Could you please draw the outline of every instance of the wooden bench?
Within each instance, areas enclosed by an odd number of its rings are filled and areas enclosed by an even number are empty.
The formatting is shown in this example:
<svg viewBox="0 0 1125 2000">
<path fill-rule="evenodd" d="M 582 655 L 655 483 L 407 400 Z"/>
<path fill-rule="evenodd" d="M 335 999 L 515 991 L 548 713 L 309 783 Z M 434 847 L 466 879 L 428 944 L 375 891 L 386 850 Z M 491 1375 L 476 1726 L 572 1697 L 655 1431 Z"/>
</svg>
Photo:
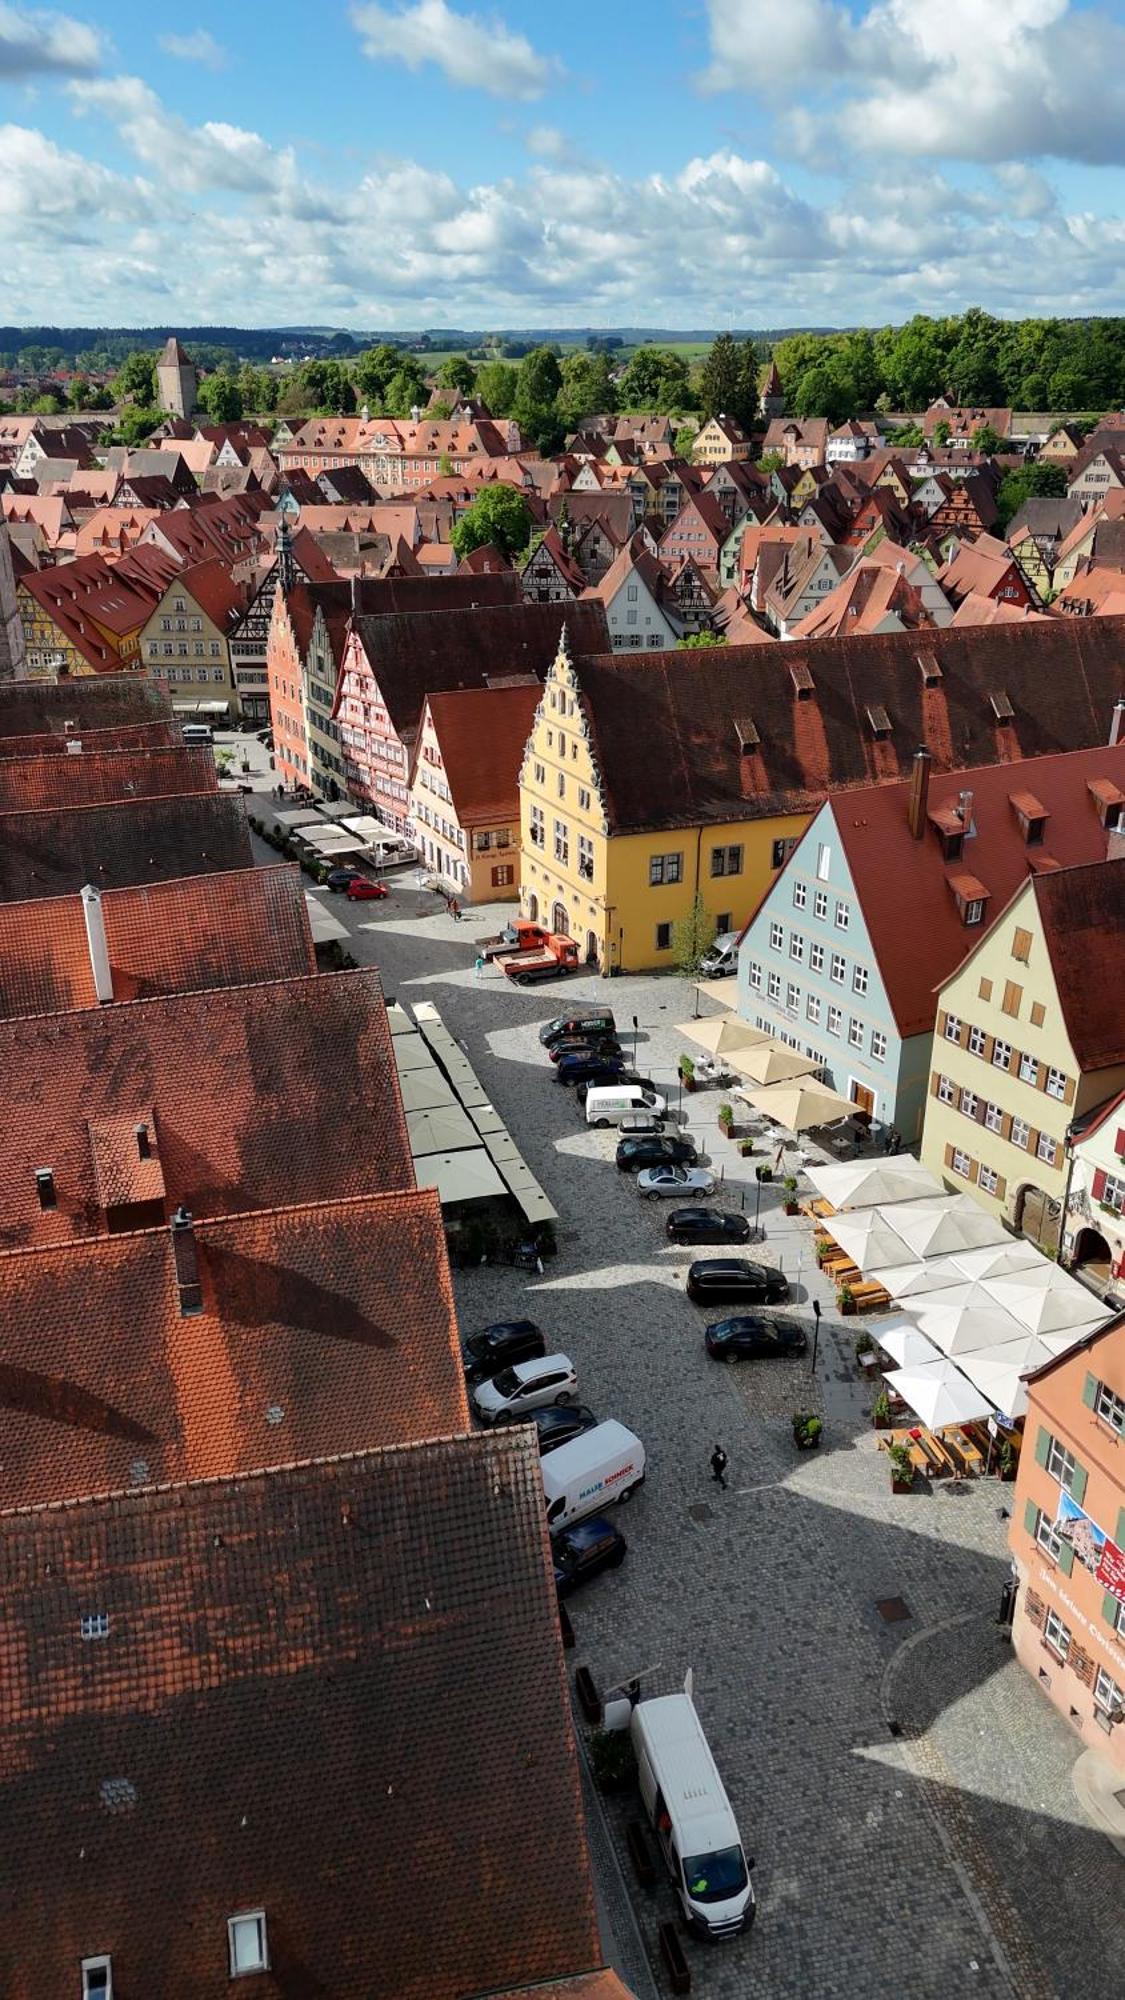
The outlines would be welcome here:
<svg viewBox="0 0 1125 2000">
<path fill-rule="evenodd" d="M 848 1287 L 857 1306 L 875 1307 L 890 1303 L 890 1295 L 877 1280 L 861 1280 L 854 1283 L 849 1282 Z"/>
</svg>

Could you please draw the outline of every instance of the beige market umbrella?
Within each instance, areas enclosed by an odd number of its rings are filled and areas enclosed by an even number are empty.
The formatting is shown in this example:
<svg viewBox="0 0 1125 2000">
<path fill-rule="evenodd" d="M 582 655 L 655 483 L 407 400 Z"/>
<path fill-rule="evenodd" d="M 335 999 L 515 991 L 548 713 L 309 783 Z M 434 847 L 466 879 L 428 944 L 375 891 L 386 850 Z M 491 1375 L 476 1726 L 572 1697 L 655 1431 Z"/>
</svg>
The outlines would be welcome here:
<svg viewBox="0 0 1125 2000">
<path fill-rule="evenodd" d="M 809 1163 L 807 1177 L 818 1194 L 830 1202 L 837 1211 L 862 1209 L 885 1203 L 941 1197 L 941 1185 L 920 1162 L 907 1153 L 884 1158 L 846 1163 Z"/>
<path fill-rule="evenodd" d="M 995 1406 L 949 1359 L 942 1358 L 937 1361 L 889 1372 L 885 1378 L 927 1427 L 934 1429 L 982 1418 L 990 1414 Z"/>
<path fill-rule="evenodd" d="M 907 1322 L 880 1325 L 877 1336 L 879 1346 L 894 1359 L 901 1368 L 909 1368 L 941 1359 L 940 1352 L 926 1336 Z"/>
<path fill-rule="evenodd" d="M 753 1027 L 737 1016 L 727 1014 L 689 1021 L 679 1025 L 678 1031 L 711 1054 L 728 1056 L 732 1051 L 750 1048 L 771 1040 L 767 1032 Z"/>
<path fill-rule="evenodd" d="M 956 1260 L 949 1258 L 939 1258 L 879 1267 L 878 1277 L 885 1290 L 896 1300 L 912 1300 L 965 1282 L 964 1274 L 959 1268 Z"/>
<path fill-rule="evenodd" d="M 757 1085 L 765 1086 L 812 1074 L 819 1066 L 816 1060 L 802 1055 L 768 1037 L 756 1045 L 743 1050 L 730 1052 L 727 1057 L 730 1067 Z"/>
<path fill-rule="evenodd" d="M 902 1239 L 884 1220 L 880 1210 L 865 1210 L 828 1218 L 824 1225 L 833 1239 L 859 1269 L 869 1276 L 878 1274 L 880 1283 L 884 1282 L 882 1272 L 884 1268 L 898 1269 L 911 1262 L 911 1252 Z"/>
<path fill-rule="evenodd" d="M 955 1195 L 930 1202 L 921 1200 L 887 1205 L 881 1211 L 884 1218 L 904 1240 L 913 1254 L 920 1257 L 945 1255 L 1008 1240 L 1002 1226 L 967 1196 Z"/>
<path fill-rule="evenodd" d="M 781 1082 L 751 1090 L 743 1090 L 739 1094 L 759 1111 L 780 1126 L 797 1133 L 826 1124 L 843 1116 L 851 1108 L 848 1100 L 826 1086 L 815 1081 L 795 1078 L 788 1082 Z"/>
<path fill-rule="evenodd" d="M 950 1260 L 967 1279 L 984 1280 L 1036 1267 L 1043 1262 L 1042 1253 L 1026 1239 L 1005 1238 L 1002 1242 L 993 1242 L 980 1247 L 956 1252 Z"/>
</svg>

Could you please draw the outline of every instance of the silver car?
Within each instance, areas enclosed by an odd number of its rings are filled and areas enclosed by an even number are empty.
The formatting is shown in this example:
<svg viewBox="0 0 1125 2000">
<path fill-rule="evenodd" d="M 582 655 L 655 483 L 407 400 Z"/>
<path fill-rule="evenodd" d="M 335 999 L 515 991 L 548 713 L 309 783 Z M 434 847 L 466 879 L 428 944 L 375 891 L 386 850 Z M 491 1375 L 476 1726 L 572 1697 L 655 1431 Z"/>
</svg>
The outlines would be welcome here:
<svg viewBox="0 0 1125 2000">
<path fill-rule="evenodd" d="M 672 1197 L 682 1198 L 690 1196 L 697 1199 L 714 1194 L 716 1184 L 715 1177 L 709 1170 L 696 1166 L 688 1167 L 669 1164 L 642 1170 L 637 1177 L 638 1192 L 645 1198 Z"/>
<path fill-rule="evenodd" d="M 550 1405 L 564 1405 L 576 1401 L 578 1388 L 576 1371 L 567 1356 L 556 1353 L 544 1357 L 515 1363 L 492 1378 L 475 1386 L 471 1392 L 477 1417 L 485 1424 L 517 1422 L 534 1409 Z"/>
</svg>

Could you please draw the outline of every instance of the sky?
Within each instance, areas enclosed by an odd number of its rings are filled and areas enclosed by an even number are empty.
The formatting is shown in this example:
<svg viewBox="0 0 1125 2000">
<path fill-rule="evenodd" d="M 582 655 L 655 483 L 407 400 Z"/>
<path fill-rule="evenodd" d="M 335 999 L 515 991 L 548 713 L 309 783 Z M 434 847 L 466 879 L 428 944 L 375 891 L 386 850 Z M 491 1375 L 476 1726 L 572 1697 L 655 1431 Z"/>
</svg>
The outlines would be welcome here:
<svg viewBox="0 0 1125 2000">
<path fill-rule="evenodd" d="M 509 0 L 304 0 L 182 0 L 183 10 L 124 0 L 50 11 L 0 0 L 0 319 L 7 323 L 329 325 L 369 330 L 624 325 L 715 328 L 880 323 L 977 304 L 1003 315 L 1125 311 L 1125 0 L 578 0 L 536 10 Z"/>
</svg>

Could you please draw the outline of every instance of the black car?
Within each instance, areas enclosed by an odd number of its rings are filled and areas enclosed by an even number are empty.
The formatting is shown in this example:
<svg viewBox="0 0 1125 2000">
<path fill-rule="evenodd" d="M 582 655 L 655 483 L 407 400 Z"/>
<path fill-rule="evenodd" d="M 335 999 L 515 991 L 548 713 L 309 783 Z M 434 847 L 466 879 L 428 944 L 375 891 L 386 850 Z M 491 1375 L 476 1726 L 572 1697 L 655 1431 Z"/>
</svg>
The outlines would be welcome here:
<svg viewBox="0 0 1125 2000">
<path fill-rule="evenodd" d="M 736 1258 L 698 1260 L 690 1266 L 687 1281 L 688 1296 L 698 1303 L 727 1302 L 751 1305 L 767 1305 L 785 1303 L 790 1295 L 788 1281 L 780 1270 Z"/>
<path fill-rule="evenodd" d="M 331 869 L 324 878 L 326 886 L 331 890 L 336 891 L 346 890 L 350 882 L 359 877 L 360 871 L 354 867 L 342 867 Z"/>
<path fill-rule="evenodd" d="M 664 1135 L 641 1135 L 620 1139 L 616 1151 L 616 1164 L 619 1170 L 629 1172 L 667 1164 L 694 1165 L 698 1157 L 696 1148 L 690 1140 Z"/>
<path fill-rule="evenodd" d="M 609 1519 L 595 1516 L 580 1522 L 552 1538 L 552 1551 L 556 1589 L 562 1598 L 603 1569 L 619 1567 L 628 1549 L 625 1538 Z"/>
<path fill-rule="evenodd" d="M 569 1035 L 587 1039 L 606 1034 L 614 1034 L 616 1030 L 615 1016 L 609 1009 L 592 1007 L 586 1010 L 561 1015 L 553 1018 L 542 1025 L 539 1031 L 541 1045 L 548 1046 L 561 1037 Z"/>
<path fill-rule="evenodd" d="M 594 1054 L 571 1054 L 563 1058 L 558 1064 L 555 1071 L 557 1081 L 567 1086 L 582 1083 L 600 1085 L 626 1081 L 623 1058 L 602 1058 Z"/>
<path fill-rule="evenodd" d="M 700 1207 L 684 1207 L 673 1210 L 667 1219 L 666 1232 L 669 1239 L 682 1244 L 736 1244 L 748 1242 L 751 1235 L 751 1226 L 745 1215 Z"/>
<path fill-rule="evenodd" d="M 807 1332 L 798 1320 L 767 1314 L 738 1315 L 709 1324 L 704 1332 L 707 1352 L 715 1358 L 730 1362 L 746 1359 L 801 1355 L 807 1350 Z"/>
<path fill-rule="evenodd" d="M 623 1051 L 616 1037 L 608 1036 L 597 1040 L 584 1040 L 574 1037 L 561 1038 L 550 1045 L 547 1051 L 550 1061 L 557 1064 L 566 1057 L 623 1061 Z"/>
<path fill-rule="evenodd" d="M 514 1363 L 544 1357 L 547 1352 L 545 1337 L 537 1324 L 529 1320 L 494 1323 L 467 1336 L 462 1343 L 462 1358 L 467 1381 L 475 1383 L 490 1379 L 506 1367 Z"/>
<path fill-rule="evenodd" d="M 529 1411 L 528 1416 L 537 1429 L 539 1451 L 541 1456 L 572 1440 L 583 1432 L 594 1427 L 599 1420 L 587 1406 L 576 1404 L 567 1406 L 548 1406 Z"/>
</svg>

